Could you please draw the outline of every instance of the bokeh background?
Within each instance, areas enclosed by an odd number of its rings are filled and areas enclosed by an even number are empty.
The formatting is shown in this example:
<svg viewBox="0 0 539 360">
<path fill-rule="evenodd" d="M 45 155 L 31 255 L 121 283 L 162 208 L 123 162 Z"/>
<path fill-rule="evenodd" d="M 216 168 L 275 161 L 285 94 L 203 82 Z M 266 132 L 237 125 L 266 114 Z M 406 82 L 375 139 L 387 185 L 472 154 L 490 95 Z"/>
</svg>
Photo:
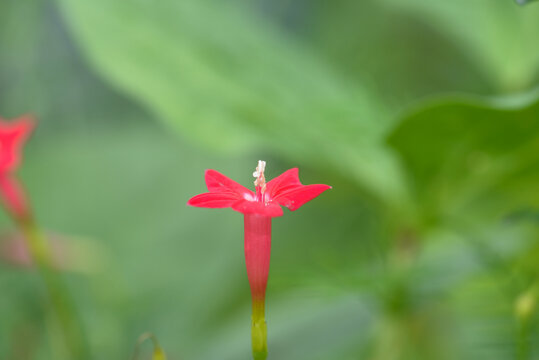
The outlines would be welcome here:
<svg viewBox="0 0 539 360">
<path fill-rule="evenodd" d="M 250 358 L 250 295 L 244 267 L 242 215 L 229 210 L 189 209 L 185 204 L 190 197 L 204 191 L 203 171 L 215 168 L 248 187 L 257 159 L 267 160 L 269 179 L 296 165 L 303 183 L 330 183 L 334 188 L 298 211 L 275 219 L 267 308 L 270 359 L 319 360 L 452 360 L 539 359 L 539 316 L 535 309 L 539 286 L 539 2 L 521 6 L 510 0 L 162 0 L 0 1 L 0 115 L 9 119 L 29 112 L 39 117 L 39 127 L 26 148 L 21 174 L 41 225 L 50 230 L 63 256 L 64 274 L 83 321 L 94 359 L 129 359 L 137 337 L 147 329 L 155 333 L 172 360 L 245 360 Z M 35 271 L 21 264 L 13 247 L 13 226 L 6 215 L 1 214 L 0 358 L 10 360 L 63 359 L 58 332 L 51 326 L 44 289 Z"/>
</svg>

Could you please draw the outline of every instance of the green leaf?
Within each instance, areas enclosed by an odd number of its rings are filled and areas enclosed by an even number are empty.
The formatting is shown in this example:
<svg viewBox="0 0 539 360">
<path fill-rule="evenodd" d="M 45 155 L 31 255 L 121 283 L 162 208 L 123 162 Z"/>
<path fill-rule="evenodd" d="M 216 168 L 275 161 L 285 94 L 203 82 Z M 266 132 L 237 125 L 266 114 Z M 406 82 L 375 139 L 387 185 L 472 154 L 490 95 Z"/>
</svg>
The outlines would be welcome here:
<svg viewBox="0 0 539 360">
<path fill-rule="evenodd" d="M 315 163 L 319 166 L 330 166 L 346 174 L 379 198 L 390 203 L 404 196 L 399 166 L 391 154 L 379 144 L 390 123 L 384 108 L 361 87 L 338 75 L 306 49 L 284 36 L 261 18 L 236 4 L 223 4 L 218 1 L 181 1 L 165 0 L 158 3 L 139 1 L 98 0 L 91 3 L 59 0 L 66 18 L 90 60 L 109 81 L 157 114 L 183 135 L 220 150 L 269 149 L 296 161 Z"/>
<path fill-rule="evenodd" d="M 422 210 L 424 219 L 439 220 L 446 216 L 474 221 L 474 212 L 496 219 L 513 211 L 539 206 L 539 194 L 536 189 L 539 178 L 539 111 L 539 102 L 530 103 L 528 99 L 536 97 L 533 93 L 524 98 L 486 100 L 463 98 L 444 99 L 408 115 L 389 137 L 389 142 L 400 154 L 410 173 L 410 183 L 416 199 Z"/>
<path fill-rule="evenodd" d="M 398 6 L 389 6 L 382 1 L 333 0 L 335 1 L 311 1 L 302 14 L 305 19 L 299 22 L 300 28 L 297 32 L 323 56 L 329 59 L 332 64 L 358 83 L 366 85 L 382 97 L 386 105 L 399 110 L 408 103 L 435 93 L 462 92 L 481 94 L 489 94 L 494 90 L 493 81 L 482 72 L 481 65 L 476 64 L 462 46 L 458 38 L 449 36 L 426 23 L 421 17 L 404 11 Z M 286 0 L 275 0 L 271 2 L 290 3 Z"/>
<path fill-rule="evenodd" d="M 312 135 L 313 127 L 323 125 L 325 116 L 339 114 L 339 126 L 346 128 L 360 125 L 351 120 L 352 116 L 371 115 L 370 111 L 356 102 L 362 100 L 356 89 L 337 79 L 318 62 L 276 37 L 263 22 L 247 21 L 235 6 L 223 6 L 211 1 L 162 1 L 158 5 L 137 1 L 100 1 L 92 4 L 64 1 L 60 1 L 71 26 L 90 58 L 102 73 L 119 87 L 161 114 L 176 127 L 220 148 L 239 147 L 256 144 L 271 137 L 291 140 Z M 302 146 L 302 141 L 296 141 L 288 146 Z M 363 123 L 374 123 L 374 119 L 364 118 Z M 295 133 L 299 126 L 306 127 L 300 132 Z M 131 31 L 121 31 L 128 26 Z M 363 134 L 364 139 L 372 134 Z M 123 14 L 122 21 L 116 21 Z"/>
<path fill-rule="evenodd" d="M 539 7 L 532 7 L 521 8 L 511 1 L 502 1 L 480 0 L 473 1 L 463 0 L 444 1 L 404 0 L 383 0 L 388 4 L 419 18 L 434 28 L 458 40 L 465 50 L 481 67 L 486 75 L 497 83 L 499 89 L 503 91 L 520 90 L 527 89 L 537 81 L 538 76 L 537 69 L 539 65 L 539 48 L 537 44 L 537 35 L 539 31 Z"/>
</svg>

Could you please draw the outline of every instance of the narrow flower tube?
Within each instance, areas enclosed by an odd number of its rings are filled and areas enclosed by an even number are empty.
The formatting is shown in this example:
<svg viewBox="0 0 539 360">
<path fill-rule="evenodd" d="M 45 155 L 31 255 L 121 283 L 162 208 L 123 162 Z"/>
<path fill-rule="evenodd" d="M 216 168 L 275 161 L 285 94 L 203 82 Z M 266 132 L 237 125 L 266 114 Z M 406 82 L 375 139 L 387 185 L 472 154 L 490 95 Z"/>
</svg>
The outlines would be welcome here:
<svg viewBox="0 0 539 360">
<path fill-rule="evenodd" d="M 7 211 L 16 221 L 20 221 L 23 219 L 28 219 L 30 216 L 30 209 L 29 209 L 25 194 L 19 181 L 13 176 L 9 174 L 0 173 L 0 197 L 4 206 Z"/>
<path fill-rule="evenodd" d="M 187 202 L 190 206 L 210 208 L 225 208 L 230 207 L 234 210 L 244 214 L 244 240 L 246 267 L 252 298 L 252 326 L 251 331 L 253 356 L 254 360 L 263 360 L 267 358 L 267 330 L 265 318 L 265 297 L 269 271 L 271 247 L 271 232 L 272 218 L 283 215 L 282 205 L 293 211 L 332 187 L 323 184 L 309 185 L 303 185 L 299 180 L 297 168 L 290 169 L 267 183 L 264 174 L 266 162 L 260 160 L 254 175 L 255 193 L 214 170 L 207 170 L 205 176 L 206 184 L 209 192 L 194 196 Z"/>
<path fill-rule="evenodd" d="M 271 217 L 255 214 L 246 214 L 244 217 L 244 245 L 247 273 L 250 285 L 252 297 L 253 301 L 264 301 L 267 283 L 269 271 L 271 243 Z"/>
<path fill-rule="evenodd" d="M 269 272 L 271 245 L 271 217 L 257 214 L 246 214 L 244 217 L 244 244 L 246 264 L 248 278 L 251 290 L 252 302 L 252 346 L 254 359 L 265 359 L 267 355 L 267 331 L 265 317 L 265 295 Z"/>
</svg>

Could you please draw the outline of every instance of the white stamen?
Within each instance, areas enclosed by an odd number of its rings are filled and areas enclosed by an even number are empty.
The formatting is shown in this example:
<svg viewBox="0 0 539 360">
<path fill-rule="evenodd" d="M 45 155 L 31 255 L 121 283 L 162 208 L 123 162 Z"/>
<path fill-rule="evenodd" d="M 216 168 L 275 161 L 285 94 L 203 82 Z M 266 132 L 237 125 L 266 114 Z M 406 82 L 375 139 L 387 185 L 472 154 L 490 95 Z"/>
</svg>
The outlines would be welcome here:
<svg viewBox="0 0 539 360">
<path fill-rule="evenodd" d="M 266 163 L 265 161 L 259 160 L 258 163 L 258 167 L 257 165 L 256 170 L 253 174 L 253 175 L 256 179 L 254 182 L 255 186 L 260 186 L 262 189 L 262 193 L 266 192 L 265 191 L 266 186 L 264 174 Z"/>
<path fill-rule="evenodd" d="M 258 165 L 255 172 L 253 173 L 253 177 L 257 178 L 261 176 L 259 175 L 264 175 L 264 174 L 266 163 L 265 161 L 259 160 L 258 163 Z"/>
</svg>

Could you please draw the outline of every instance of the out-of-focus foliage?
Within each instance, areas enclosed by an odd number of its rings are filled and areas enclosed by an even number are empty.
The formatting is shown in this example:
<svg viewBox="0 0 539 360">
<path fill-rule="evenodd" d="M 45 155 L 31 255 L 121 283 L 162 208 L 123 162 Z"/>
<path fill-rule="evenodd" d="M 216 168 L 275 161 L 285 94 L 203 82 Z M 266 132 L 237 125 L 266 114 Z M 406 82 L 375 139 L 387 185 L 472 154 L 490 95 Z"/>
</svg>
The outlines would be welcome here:
<svg viewBox="0 0 539 360">
<path fill-rule="evenodd" d="M 499 101 L 489 101 L 457 100 L 448 103 L 440 101 L 404 118 L 391 135 L 389 141 L 402 157 L 410 174 L 410 182 L 418 204 L 422 204 L 422 217 L 441 220 L 449 218 L 480 220 L 479 212 L 488 214 L 492 218 L 497 219 L 526 207 L 539 208 L 539 193 L 536 188 L 539 181 L 539 118 L 539 103 L 505 106 Z"/>
<path fill-rule="evenodd" d="M 87 335 L 96 359 L 128 359 L 136 338 L 147 329 L 156 334 L 170 359 L 249 359 L 249 293 L 243 265 L 242 217 L 233 212 L 186 208 L 187 198 L 202 191 L 204 168 L 218 169 L 248 186 L 257 159 L 267 159 L 269 179 L 291 166 L 298 166 L 304 183 L 330 183 L 334 189 L 299 211 L 274 220 L 271 269 L 267 309 L 270 358 L 308 360 L 534 359 L 539 356 L 539 312 L 529 305 L 537 301 L 539 281 L 539 46 L 539 3 L 521 7 L 510 1 L 337 0 L 333 1 L 271 0 L 161 0 L 27 1 L 8 0 L 0 3 L 0 115 L 7 117 L 35 111 L 41 123 L 26 152 L 22 175 L 41 223 L 54 231 L 79 237 L 92 250 L 93 272 L 66 274 L 85 323 Z M 39 280 L 32 271 L 0 265 L 0 282 L 5 290 L 0 302 L 0 359 L 60 359 L 54 326 L 47 318 Z M 4 229 L 9 230 L 8 218 L 1 218 Z"/>
<path fill-rule="evenodd" d="M 253 18 L 254 14 L 235 9 L 234 5 L 208 1 L 186 2 L 165 1 L 158 4 L 150 2 L 103 2 L 99 4 L 65 2 L 65 8 L 77 33 L 88 47 L 90 58 L 124 90 L 138 98 L 178 129 L 189 133 L 213 147 L 233 149 L 257 146 L 283 153 L 295 159 L 300 157 L 322 165 L 329 162 L 351 173 L 380 197 L 399 192 L 399 170 L 385 150 L 377 145 L 387 126 L 387 118 L 381 106 L 368 96 L 359 83 L 355 85 L 333 72 L 306 50 L 294 47 L 290 41 L 280 38 L 263 19 Z M 116 21 L 122 17 L 128 19 L 126 23 Z M 129 26 L 131 31 L 122 31 L 123 26 Z M 195 117 L 205 121 L 193 121 Z"/>
<path fill-rule="evenodd" d="M 537 82 L 539 75 L 539 49 L 536 45 L 539 28 L 539 10 L 538 6 L 522 8 L 509 1 L 498 1 L 480 0 L 471 2 L 466 0 L 455 0 L 450 2 L 413 0 L 382 0 L 419 17 L 440 32 L 454 39 L 477 64 L 479 69 L 502 91 L 523 90 Z"/>
</svg>

